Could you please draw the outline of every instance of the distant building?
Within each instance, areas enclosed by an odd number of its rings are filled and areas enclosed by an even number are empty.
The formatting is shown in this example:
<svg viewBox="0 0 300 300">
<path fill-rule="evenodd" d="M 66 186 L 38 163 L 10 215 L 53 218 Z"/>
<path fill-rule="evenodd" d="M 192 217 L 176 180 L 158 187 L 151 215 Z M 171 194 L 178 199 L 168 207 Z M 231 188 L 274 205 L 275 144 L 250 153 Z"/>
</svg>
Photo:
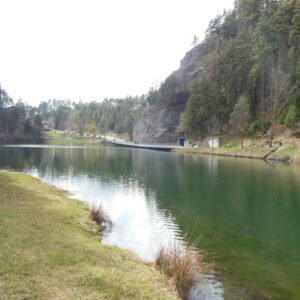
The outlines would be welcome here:
<svg viewBox="0 0 300 300">
<path fill-rule="evenodd" d="M 215 148 L 219 148 L 220 146 L 220 141 L 219 137 L 208 137 L 203 140 L 203 145 L 204 147 Z"/>
</svg>

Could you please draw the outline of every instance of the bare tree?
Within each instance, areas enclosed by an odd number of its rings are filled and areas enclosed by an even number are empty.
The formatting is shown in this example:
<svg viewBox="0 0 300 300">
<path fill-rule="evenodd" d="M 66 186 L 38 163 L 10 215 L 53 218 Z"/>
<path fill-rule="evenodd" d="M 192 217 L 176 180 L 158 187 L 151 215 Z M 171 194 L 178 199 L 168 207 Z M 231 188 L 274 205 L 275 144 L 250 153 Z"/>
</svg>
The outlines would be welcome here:
<svg viewBox="0 0 300 300">
<path fill-rule="evenodd" d="M 270 95 L 268 101 L 268 119 L 271 123 L 270 134 L 270 142 L 269 146 L 271 147 L 273 146 L 275 126 L 276 124 L 276 119 L 287 105 L 289 101 L 288 93 L 289 85 L 289 79 L 287 74 L 282 70 L 280 65 L 271 69 L 269 87 L 270 85 Z"/>
<path fill-rule="evenodd" d="M 194 35 L 192 45 L 194 47 L 198 45 L 199 43 L 199 39 L 197 35 Z"/>
<path fill-rule="evenodd" d="M 235 133 L 239 135 L 240 139 L 241 148 L 243 148 L 243 140 L 250 116 L 249 109 L 249 105 L 247 97 L 245 95 L 241 95 L 243 96 L 240 96 L 236 104 L 235 104 L 233 112 L 231 113 L 229 122 L 233 129 Z"/>
</svg>

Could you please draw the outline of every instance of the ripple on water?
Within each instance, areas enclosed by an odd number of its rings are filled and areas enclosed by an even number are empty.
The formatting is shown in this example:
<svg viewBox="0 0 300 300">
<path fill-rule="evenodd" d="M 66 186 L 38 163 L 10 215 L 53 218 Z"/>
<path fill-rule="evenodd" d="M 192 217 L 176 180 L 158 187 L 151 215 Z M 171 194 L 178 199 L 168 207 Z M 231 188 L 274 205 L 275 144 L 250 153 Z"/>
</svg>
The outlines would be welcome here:
<svg viewBox="0 0 300 300">
<path fill-rule="evenodd" d="M 133 160 L 132 165 L 123 164 L 125 159 L 122 155 L 132 153 L 120 152 L 120 157 L 105 156 L 110 153 L 92 149 L 86 150 L 79 147 L 71 151 L 66 147 L 42 147 L 29 145 L 31 146 L 14 147 L 2 150 L 2 167 L 11 167 L 17 170 L 24 171 L 60 188 L 66 189 L 77 198 L 91 205 L 101 203 L 113 222 L 113 227 L 111 232 L 103 237 L 104 243 L 131 250 L 144 260 L 153 261 L 160 246 L 169 246 L 175 243 L 181 248 L 186 248 L 185 234 L 179 226 L 177 220 L 172 211 L 163 208 L 158 199 L 165 196 L 155 187 L 159 184 L 156 180 L 156 176 L 147 177 L 143 176 L 145 168 L 141 161 L 135 161 L 138 157 L 128 157 Z M 190 299 L 223 299 L 223 286 L 213 275 L 207 276 L 192 289 Z M 156 164 L 158 154 L 149 152 L 148 162 L 159 169 L 163 164 Z M 167 159 L 166 163 L 169 164 L 171 156 L 162 156 Z M 152 173 L 156 169 L 150 168 L 148 172 Z M 22 157 L 22 160 L 16 160 L 15 157 Z M 10 165 L 7 158 L 11 156 Z M 22 148 L 32 148 L 30 150 Z M 131 166 L 136 166 L 131 170 Z M 129 168 L 130 172 L 125 168 Z"/>
<path fill-rule="evenodd" d="M 223 286 L 221 282 L 217 280 L 213 273 L 209 275 L 205 275 L 203 279 L 194 287 L 190 290 L 189 300 L 222 300 L 224 299 L 224 295 Z"/>
</svg>

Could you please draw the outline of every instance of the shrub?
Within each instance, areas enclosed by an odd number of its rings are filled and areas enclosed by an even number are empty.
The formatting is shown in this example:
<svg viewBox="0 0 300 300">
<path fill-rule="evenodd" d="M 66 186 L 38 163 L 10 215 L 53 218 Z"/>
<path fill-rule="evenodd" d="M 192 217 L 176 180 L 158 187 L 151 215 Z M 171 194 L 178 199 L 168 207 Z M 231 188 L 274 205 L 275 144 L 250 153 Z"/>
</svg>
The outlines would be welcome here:
<svg viewBox="0 0 300 300">
<path fill-rule="evenodd" d="M 270 127 L 270 123 L 265 121 L 259 120 L 253 122 L 248 126 L 247 131 L 247 133 L 251 136 L 257 136 L 255 135 L 265 134 L 269 128 Z"/>
<path fill-rule="evenodd" d="M 113 225 L 112 221 L 111 220 L 104 210 L 102 204 L 98 205 L 100 206 L 96 206 L 94 205 L 90 207 L 90 218 L 94 221 L 99 225 L 101 226 L 101 229 L 106 230 L 111 230 Z"/>
<path fill-rule="evenodd" d="M 179 245 L 174 244 L 167 247 L 162 247 L 158 250 L 155 261 L 155 264 L 158 269 L 174 280 L 179 296 L 183 299 L 187 299 L 190 291 L 195 285 L 203 279 L 203 275 L 208 272 L 210 266 L 204 262 L 205 254 L 202 252 L 195 250 L 195 248 L 191 246 L 184 250 L 179 247 Z"/>
</svg>

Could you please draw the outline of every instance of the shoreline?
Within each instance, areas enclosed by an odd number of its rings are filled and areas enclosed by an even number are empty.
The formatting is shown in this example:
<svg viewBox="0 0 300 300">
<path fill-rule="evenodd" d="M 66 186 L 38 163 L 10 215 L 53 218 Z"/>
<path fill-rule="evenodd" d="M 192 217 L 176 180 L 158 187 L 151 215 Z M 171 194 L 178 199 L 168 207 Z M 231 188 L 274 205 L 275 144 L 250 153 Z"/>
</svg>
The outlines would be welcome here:
<svg viewBox="0 0 300 300">
<path fill-rule="evenodd" d="M 78 136 L 74 136 L 69 134 L 65 134 L 53 131 L 44 131 L 43 135 L 44 137 L 44 143 L 42 144 L 49 145 L 83 145 L 81 146 L 90 145 L 97 145 L 102 143 L 103 142 L 103 138 L 90 137 Z"/>
<path fill-rule="evenodd" d="M 112 298 L 133 299 L 178 299 L 175 289 L 166 278 L 151 264 L 145 263 L 129 251 L 113 246 L 105 245 L 101 243 L 97 225 L 89 219 L 87 206 L 83 202 L 68 197 L 68 193 L 27 174 L 0 170 L 0 187 L 2 192 L 0 196 L 0 241 L 3 240 L 5 246 L 0 249 L 0 267 L 0 298 L 29 297 L 35 296 L 41 299 L 53 299 L 62 297 L 71 298 L 80 296 L 86 299 Z"/>
<path fill-rule="evenodd" d="M 213 148 L 206 148 L 202 147 L 196 148 L 189 148 L 175 149 L 174 152 L 184 154 L 192 154 L 209 155 L 226 157 L 239 158 L 260 160 L 280 162 L 288 163 L 292 164 L 299 165 L 300 161 L 300 150 L 296 148 L 291 151 L 285 151 L 292 146 L 287 145 L 271 149 L 266 149 L 246 148 L 243 149 L 239 148 L 232 149 L 224 147 L 217 148 L 211 149 Z"/>
<path fill-rule="evenodd" d="M 251 285 L 248 286 L 245 281 L 245 285 L 241 284 L 242 289 L 246 289 L 248 294 L 248 289 L 249 287 L 249 293 L 252 292 L 251 288 L 252 289 Z M 218 271 L 220 272 L 219 275 L 221 279 L 223 275 L 221 273 L 222 271 L 221 266 L 220 269 Z M 214 248 L 210 248 L 212 249 L 209 249 L 209 253 L 214 253 Z M 234 283 L 236 279 L 237 283 L 239 281 L 238 277 L 236 278 L 232 278 L 235 280 L 233 281 Z M 1 169 L 0 171 L 0 189 L 1 187 Z M 232 161 L 233 165 L 234 164 L 240 160 L 235 160 L 237 161 Z M 247 163 L 246 161 L 246 164 L 250 166 L 252 163 L 252 162 Z M 263 291 L 265 290 L 263 288 L 262 291 L 260 295 L 264 295 Z M 67 191 L 68 195 L 68 200 L 70 195 L 69 193 L 71 193 Z M 200 233 L 205 235 L 205 231 Z M 0 241 L 1 239 L 1 230 L 0 232 Z M 43 183 L 43 181 L 39 179 L 39 181 Z M 228 284 L 229 283 L 232 281 L 228 280 Z M 0 260 L 0 266 L 1 264 L 1 259 Z M 253 162 L 254 166 L 255 164 L 255 162 Z M 18 174 L 23 174 L 22 172 Z M 1 199 L 1 194 L 0 196 L 0 201 Z M 60 190 L 63 191 L 64 191 L 64 189 Z M 0 256 L 1 258 L 1 253 L 0 252 Z M 206 160 L 204 156 L 204 160 Z M 46 183 L 47 185 L 50 183 Z M 56 185 L 52 185 L 50 186 L 54 186 Z M 1 297 L 1 293 L 0 291 L 0 295 Z M 209 157 L 208 160 L 210 161 Z M 230 162 L 230 160 L 227 161 Z M 58 188 L 59 190 L 61 189 L 59 188 Z M 73 200 L 73 198 L 70 199 Z M 86 207 L 86 205 L 83 206 Z M 239 289 L 239 287 L 236 288 Z M 262 164 L 265 165 L 267 164 Z M 230 277 L 229 275 L 228 278 Z M 227 288 L 228 290 L 228 285 Z M 256 291 L 255 294 L 256 296 Z M 34 178 L 36 178 L 35 176 Z M 0 202 L 1 204 L 1 200 Z M 0 213 L 1 215 L 1 211 Z M 1 221 L 1 217 L 0 220 Z M 1 222 L 0 223 L 1 226 Z M 1 280 L 1 276 L 0 278 Z"/>
</svg>

